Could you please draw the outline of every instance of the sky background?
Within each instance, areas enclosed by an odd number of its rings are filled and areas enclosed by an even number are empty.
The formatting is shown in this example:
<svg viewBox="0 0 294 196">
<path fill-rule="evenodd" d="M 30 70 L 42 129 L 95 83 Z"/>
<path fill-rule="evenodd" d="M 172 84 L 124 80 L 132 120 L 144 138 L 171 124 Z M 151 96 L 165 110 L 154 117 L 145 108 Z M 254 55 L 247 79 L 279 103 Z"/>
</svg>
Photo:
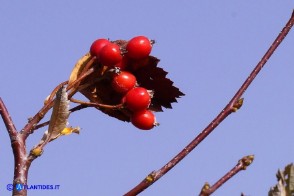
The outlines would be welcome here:
<svg viewBox="0 0 294 196">
<path fill-rule="evenodd" d="M 235 1 L 231 0 L 135 1 L 121 1 L 117 0 L 101 1 L 86 0 L 82 1 L 52 1 L 1 1 L 0 12 L 0 96 L 4 101 L 18 130 L 22 128 L 30 117 L 34 115 L 42 106 L 44 100 L 56 85 L 68 79 L 70 73 L 77 60 L 88 51 L 91 44 L 96 38 L 129 39 L 138 35 L 144 35 L 156 40 L 151 54 L 161 59 L 160 66 L 169 72 L 168 76 L 186 95 L 170 108 L 156 115 L 161 125 L 150 131 L 142 131 L 129 124 L 110 117 L 97 110 L 89 109 L 72 114 L 69 120 L 71 126 L 81 126 L 81 134 L 61 138 L 47 145 L 42 156 L 33 162 L 29 172 L 29 184 L 60 184 L 60 190 L 28 190 L 28 196 L 50 195 L 101 195 L 105 196 L 122 195 L 139 183 L 147 174 L 162 167 L 206 127 L 211 120 L 222 110 L 266 51 L 290 17 L 294 6 L 294 0 L 259 0 Z M 242 171 L 215 192 L 216 196 L 245 194 L 250 196 L 267 195 L 269 188 L 275 184 L 277 170 L 294 161 L 294 134 L 293 130 L 294 110 L 293 76 L 294 72 L 294 33 L 293 29 L 243 96 L 245 100 L 242 109 L 231 115 L 188 156 L 167 174 L 141 194 L 142 196 L 165 195 L 175 196 L 180 195 L 190 196 L 198 194 L 205 182 L 214 183 L 235 165 L 240 158 L 254 153 L 255 161 L 246 171 Z M 2 121 L 0 127 L 0 195 L 10 195 L 5 186 L 13 181 L 13 157 L 8 134 Z M 27 145 L 28 151 L 40 140 L 46 128 L 42 128 L 28 138 Z M 50 111 L 44 120 L 49 120 Z"/>
</svg>

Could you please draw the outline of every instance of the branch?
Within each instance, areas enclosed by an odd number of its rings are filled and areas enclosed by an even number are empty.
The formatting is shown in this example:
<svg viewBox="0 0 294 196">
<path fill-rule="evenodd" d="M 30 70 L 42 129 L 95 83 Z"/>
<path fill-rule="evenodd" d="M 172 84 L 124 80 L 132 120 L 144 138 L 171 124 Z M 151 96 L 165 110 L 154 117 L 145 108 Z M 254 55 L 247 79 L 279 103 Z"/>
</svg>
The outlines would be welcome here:
<svg viewBox="0 0 294 196">
<path fill-rule="evenodd" d="M 11 140 L 12 140 L 12 138 L 17 136 L 17 131 L 15 126 L 12 120 L 4 103 L 0 97 L 0 113 L 7 130 Z"/>
<path fill-rule="evenodd" d="M 25 160 L 26 155 L 25 142 L 19 135 L 5 105 L 1 98 L 0 99 L 0 112 L 10 138 L 11 142 L 11 146 L 13 151 L 14 159 L 14 176 L 13 185 L 20 184 L 25 184 L 27 181 L 28 169 L 26 159 Z M 13 191 L 13 195 L 25 195 L 27 194 L 27 190 L 25 189 L 18 191 L 14 189 Z"/>
<path fill-rule="evenodd" d="M 274 41 L 268 50 L 243 84 L 230 101 L 226 106 L 210 124 L 190 143 L 179 153 L 159 170 L 151 172 L 146 178 L 135 187 L 131 190 L 125 194 L 126 196 L 137 195 L 150 186 L 164 175 L 170 170 L 184 158 L 203 140 L 228 116 L 233 112 L 239 109 L 242 105 L 242 101 L 241 97 L 268 60 L 280 44 L 284 39 L 290 30 L 293 25 L 294 21 L 294 10 L 291 17 L 278 36 Z"/>
<path fill-rule="evenodd" d="M 214 192 L 227 181 L 235 175 L 242 170 L 244 170 L 252 163 L 254 159 L 254 155 L 248 155 L 250 156 L 246 156 L 239 160 L 235 167 L 233 168 L 220 179 L 212 186 L 211 186 L 207 183 L 206 182 L 202 189 L 200 194 L 198 195 L 202 196 L 206 196 L 210 195 Z"/>
</svg>

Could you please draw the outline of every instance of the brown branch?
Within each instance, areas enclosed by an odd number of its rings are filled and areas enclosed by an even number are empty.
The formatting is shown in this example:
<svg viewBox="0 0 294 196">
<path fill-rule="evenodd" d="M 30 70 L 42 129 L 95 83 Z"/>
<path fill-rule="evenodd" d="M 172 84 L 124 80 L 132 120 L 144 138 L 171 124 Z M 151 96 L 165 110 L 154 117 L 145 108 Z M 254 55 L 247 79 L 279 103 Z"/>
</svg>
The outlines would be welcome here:
<svg viewBox="0 0 294 196">
<path fill-rule="evenodd" d="M 136 195 L 140 193 L 151 185 L 163 176 L 184 158 L 203 140 L 228 116 L 233 112 L 240 108 L 242 104 L 241 97 L 257 75 L 274 52 L 276 49 L 284 39 L 290 30 L 293 25 L 294 21 L 294 10 L 291 17 L 278 36 L 265 54 L 246 80 L 237 92 L 226 106 L 210 124 L 190 143 L 179 153 L 159 170 L 151 172 L 147 177 L 131 190 L 125 194 L 127 196 Z"/>
<path fill-rule="evenodd" d="M 254 155 L 248 155 L 250 156 L 246 156 L 239 160 L 235 167 L 234 167 L 220 179 L 212 186 L 211 186 L 207 183 L 204 185 L 199 195 L 202 196 L 206 196 L 210 195 L 214 192 L 227 181 L 235 175 L 242 170 L 244 170 L 252 163 L 254 159 Z"/>
<path fill-rule="evenodd" d="M 11 141 L 11 145 L 13 152 L 15 165 L 14 166 L 14 178 L 13 182 L 14 188 L 16 184 L 26 184 L 27 180 L 28 171 L 26 159 L 25 160 L 26 155 L 25 142 L 22 137 L 19 137 L 20 134 L 18 133 L 12 120 L 4 103 L 0 97 L 0 113 L 5 125 Z M 13 189 L 13 195 L 26 195 L 28 190 L 24 190 L 26 189 L 20 191 Z"/>
<path fill-rule="evenodd" d="M 15 126 L 12 120 L 4 103 L 0 97 L 0 113 L 7 130 L 11 140 L 12 138 L 17 136 L 17 131 Z"/>
</svg>

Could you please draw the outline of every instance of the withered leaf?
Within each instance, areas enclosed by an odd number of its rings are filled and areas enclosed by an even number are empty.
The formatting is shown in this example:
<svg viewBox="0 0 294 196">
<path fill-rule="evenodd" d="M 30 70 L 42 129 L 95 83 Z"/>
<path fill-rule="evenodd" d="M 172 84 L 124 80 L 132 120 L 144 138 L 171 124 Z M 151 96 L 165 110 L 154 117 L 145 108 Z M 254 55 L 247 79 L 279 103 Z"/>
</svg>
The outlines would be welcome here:
<svg viewBox="0 0 294 196">
<path fill-rule="evenodd" d="M 86 54 L 78 60 L 73 69 L 70 75 L 68 83 L 69 86 L 73 84 L 72 83 L 76 80 L 83 70 L 85 66 L 90 59 L 91 57 L 90 53 L 88 53 Z M 80 84 L 76 84 L 77 87 Z"/>
<path fill-rule="evenodd" d="M 270 196 L 292 196 L 294 193 L 294 165 L 292 164 L 290 164 L 286 166 L 284 171 L 282 171 L 279 169 L 276 175 L 277 177 L 278 182 L 275 186 L 270 188 L 270 190 L 268 194 Z"/>
<path fill-rule="evenodd" d="M 58 91 L 56 95 L 56 98 L 54 102 L 53 109 L 51 116 L 47 133 L 45 131 L 45 133 L 42 139 L 44 142 L 48 142 L 57 137 L 66 126 L 68 123 L 68 118 L 70 113 L 69 110 L 69 101 L 67 97 L 68 97 L 65 85 L 58 90 Z"/>
<path fill-rule="evenodd" d="M 288 165 L 285 168 L 284 175 L 287 176 L 286 182 L 287 184 L 286 188 L 289 194 L 290 195 L 294 195 L 294 165 L 293 163 Z"/>
</svg>

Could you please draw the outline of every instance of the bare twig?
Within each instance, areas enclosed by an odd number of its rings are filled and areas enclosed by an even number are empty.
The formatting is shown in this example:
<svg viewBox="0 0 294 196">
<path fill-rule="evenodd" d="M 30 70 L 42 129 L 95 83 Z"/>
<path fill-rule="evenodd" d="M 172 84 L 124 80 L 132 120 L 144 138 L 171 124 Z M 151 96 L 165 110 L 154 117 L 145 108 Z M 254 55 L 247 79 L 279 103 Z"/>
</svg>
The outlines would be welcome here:
<svg viewBox="0 0 294 196">
<path fill-rule="evenodd" d="M 274 41 L 268 50 L 253 70 L 249 76 L 237 92 L 226 106 L 210 124 L 190 143 L 179 153 L 159 170 L 151 172 L 147 177 L 136 186 L 124 195 L 129 196 L 136 195 L 140 193 L 151 185 L 163 176 L 184 158 L 204 139 L 229 115 L 237 109 L 241 107 L 242 104 L 241 97 L 257 75 L 274 52 L 276 49 L 284 39 L 290 30 L 293 25 L 294 21 L 294 10 L 291 17 L 278 36 Z"/>
<path fill-rule="evenodd" d="M 227 181 L 239 172 L 239 171 L 244 170 L 252 163 L 254 159 L 254 155 L 248 155 L 250 156 L 246 156 L 239 160 L 235 167 L 233 168 L 220 179 L 212 186 L 211 186 L 207 183 L 206 182 L 202 189 L 200 194 L 198 195 L 202 196 L 206 196 L 210 195 L 214 192 Z"/>
</svg>

